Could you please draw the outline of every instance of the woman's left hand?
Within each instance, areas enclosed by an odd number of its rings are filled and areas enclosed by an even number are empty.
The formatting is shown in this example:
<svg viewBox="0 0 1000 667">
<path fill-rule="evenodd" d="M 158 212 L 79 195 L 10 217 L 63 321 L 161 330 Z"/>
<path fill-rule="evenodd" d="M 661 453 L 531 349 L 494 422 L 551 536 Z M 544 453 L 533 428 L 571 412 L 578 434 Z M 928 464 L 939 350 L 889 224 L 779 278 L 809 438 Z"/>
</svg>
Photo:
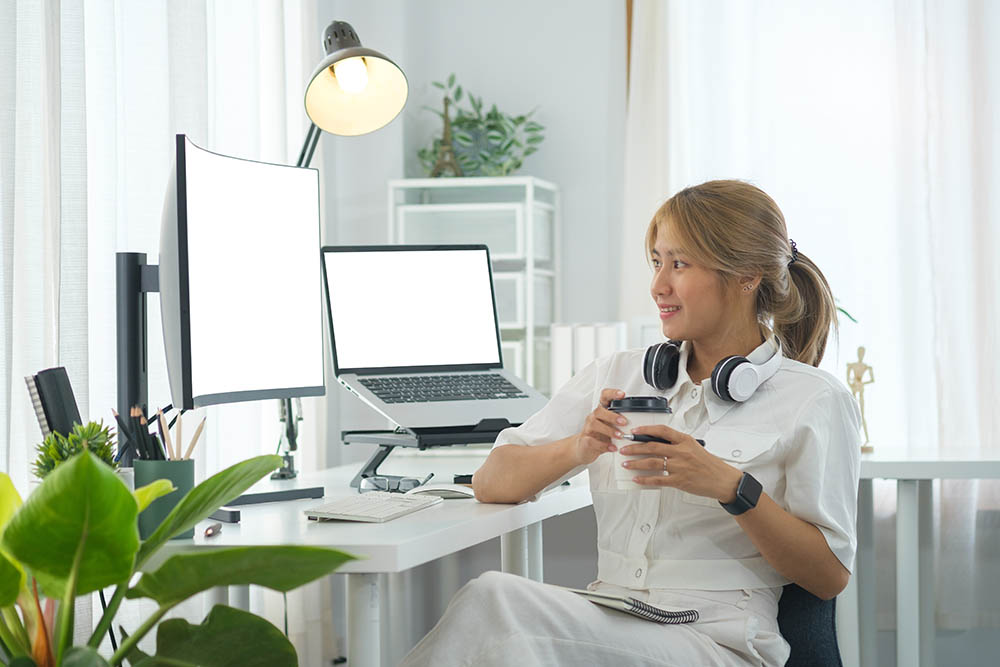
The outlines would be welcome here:
<svg viewBox="0 0 1000 667">
<path fill-rule="evenodd" d="M 627 445 L 620 449 L 621 454 L 630 455 L 649 454 L 647 458 L 638 458 L 625 462 L 628 470 L 659 471 L 665 475 L 636 476 L 633 481 L 641 485 L 651 487 L 673 487 L 692 494 L 716 499 L 722 502 L 731 502 L 735 500 L 736 489 L 742 475 L 741 471 L 708 452 L 692 436 L 663 425 L 637 427 L 631 430 L 633 434 L 654 436 L 669 442 L 644 442 Z"/>
</svg>

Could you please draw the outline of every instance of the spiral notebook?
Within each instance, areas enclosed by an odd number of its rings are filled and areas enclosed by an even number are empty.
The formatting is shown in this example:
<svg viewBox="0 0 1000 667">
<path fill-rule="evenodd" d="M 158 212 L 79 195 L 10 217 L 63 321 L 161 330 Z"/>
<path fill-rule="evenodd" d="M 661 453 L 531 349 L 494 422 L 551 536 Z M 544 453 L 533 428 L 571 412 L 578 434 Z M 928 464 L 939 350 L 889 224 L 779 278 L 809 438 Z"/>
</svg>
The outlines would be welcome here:
<svg viewBox="0 0 1000 667">
<path fill-rule="evenodd" d="M 596 604 L 612 609 L 620 611 L 654 622 L 664 624 L 682 624 L 695 622 L 700 618 L 697 610 L 689 610 L 671 611 L 659 608 L 632 597 L 621 596 L 585 590 L 559 587 L 574 593 Z"/>
</svg>

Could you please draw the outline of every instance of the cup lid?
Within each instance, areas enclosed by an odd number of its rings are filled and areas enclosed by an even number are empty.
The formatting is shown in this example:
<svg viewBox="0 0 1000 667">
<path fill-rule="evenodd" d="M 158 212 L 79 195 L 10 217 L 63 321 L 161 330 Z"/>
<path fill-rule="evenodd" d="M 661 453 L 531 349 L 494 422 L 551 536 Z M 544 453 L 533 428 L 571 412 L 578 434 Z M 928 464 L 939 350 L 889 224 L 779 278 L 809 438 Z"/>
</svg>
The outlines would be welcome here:
<svg viewBox="0 0 1000 667">
<path fill-rule="evenodd" d="M 611 401 L 608 409 L 615 412 L 650 412 L 671 413 L 672 411 L 666 398 L 653 396 L 635 396 L 616 399 Z"/>
</svg>

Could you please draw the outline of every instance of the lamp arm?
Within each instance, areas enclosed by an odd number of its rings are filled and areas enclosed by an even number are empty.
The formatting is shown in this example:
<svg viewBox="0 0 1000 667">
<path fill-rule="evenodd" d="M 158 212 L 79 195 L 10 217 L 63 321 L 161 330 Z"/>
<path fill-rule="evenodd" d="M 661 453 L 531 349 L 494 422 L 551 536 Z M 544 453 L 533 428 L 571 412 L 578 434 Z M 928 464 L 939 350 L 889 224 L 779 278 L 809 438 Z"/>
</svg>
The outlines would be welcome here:
<svg viewBox="0 0 1000 667">
<path fill-rule="evenodd" d="M 308 167 L 311 161 L 317 145 L 320 135 L 322 131 L 317 127 L 315 123 L 311 123 L 298 158 L 296 165 L 298 167 Z"/>
</svg>

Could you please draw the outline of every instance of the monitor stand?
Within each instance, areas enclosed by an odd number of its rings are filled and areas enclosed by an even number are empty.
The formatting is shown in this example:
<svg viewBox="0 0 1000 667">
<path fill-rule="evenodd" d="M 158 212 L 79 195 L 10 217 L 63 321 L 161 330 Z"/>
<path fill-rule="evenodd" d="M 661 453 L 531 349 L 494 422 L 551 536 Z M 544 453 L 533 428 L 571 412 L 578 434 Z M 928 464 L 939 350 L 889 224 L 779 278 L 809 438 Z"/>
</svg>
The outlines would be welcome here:
<svg viewBox="0 0 1000 667">
<path fill-rule="evenodd" d="M 378 474 L 378 467 L 389 455 L 395 447 L 415 447 L 422 450 L 432 447 L 488 443 L 494 442 L 499 432 L 513 425 L 505 419 L 483 419 L 474 427 L 415 428 L 409 429 L 400 427 L 395 430 L 358 430 L 341 432 L 341 439 L 346 444 L 376 444 L 380 446 L 366 462 L 350 483 L 351 487 L 358 488 L 362 479 L 376 476 L 385 477 L 391 480 L 399 480 L 403 476 Z"/>
</svg>

